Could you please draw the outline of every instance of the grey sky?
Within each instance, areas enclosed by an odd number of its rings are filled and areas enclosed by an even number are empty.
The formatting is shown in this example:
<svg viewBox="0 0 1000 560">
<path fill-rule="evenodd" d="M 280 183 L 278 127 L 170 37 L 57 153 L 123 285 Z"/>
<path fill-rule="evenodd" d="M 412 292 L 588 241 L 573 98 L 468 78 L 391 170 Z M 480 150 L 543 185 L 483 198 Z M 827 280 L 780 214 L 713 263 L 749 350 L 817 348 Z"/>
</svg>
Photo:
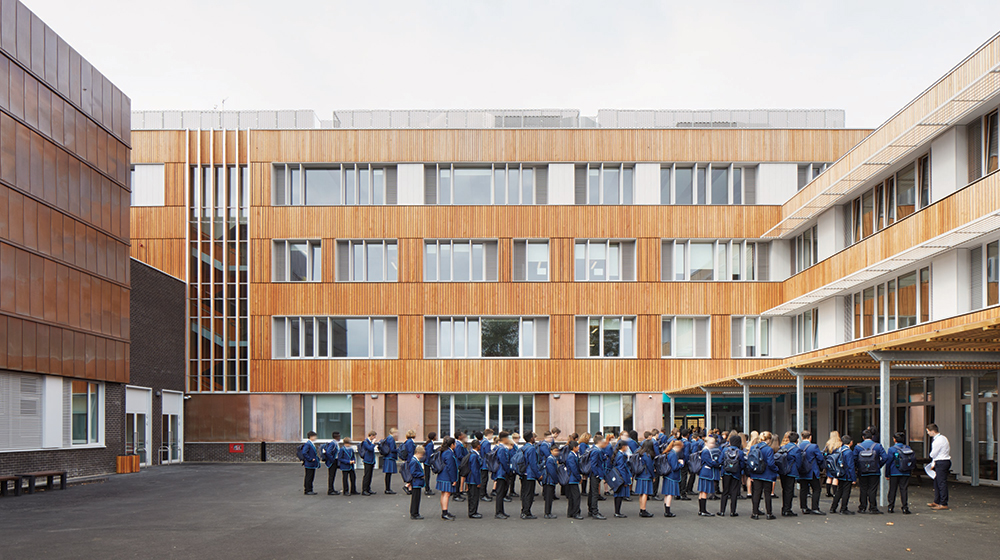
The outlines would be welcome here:
<svg viewBox="0 0 1000 560">
<path fill-rule="evenodd" d="M 133 109 L 211 109 L 227 98 L 226 109 L 316 109 L 326 118 L 333 109 L 576 108 L 593 115 L 599 108 L 666 109 L 844 108 L 849 127 L 876 127 L 1000 29 L 1000 3 L 996 0 L 773 2 L 749 1 L 467 1 L 165 0 L 21 0 L 131 97 Z"/>
</svg>

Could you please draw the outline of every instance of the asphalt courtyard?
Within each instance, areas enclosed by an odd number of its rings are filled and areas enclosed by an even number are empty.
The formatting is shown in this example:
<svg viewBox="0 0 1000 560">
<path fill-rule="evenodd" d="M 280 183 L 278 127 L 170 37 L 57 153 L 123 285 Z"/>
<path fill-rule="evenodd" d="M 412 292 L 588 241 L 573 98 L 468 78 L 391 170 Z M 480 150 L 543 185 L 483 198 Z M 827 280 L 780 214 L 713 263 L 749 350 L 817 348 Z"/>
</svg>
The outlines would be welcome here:
<svg viewBox="0 0 1000 560">
<path fill-rule="evenodd" d="M 440 520 L 437 496 L 422 499 L 423 521 L 408 519 L 409 496 L 326 496 L 326 470 L 317 473 L 316 496 L 302 495 L 302 468 L 291 464 L 188 464 L 152 468 L 138 474 L 115 476 L 104 482 L 72 486 L 67 490 L 0 498 L 0 559 L 85 558 L 89 559 L 164 558 L 250 559 L 265 558 L 499 558 L 505 556 L 544 558 L 757 558 L 788 559 L 867 556 L 889 558 L 996 558 L 1000 518 L 1000 489 L 952 484 L 952 511 L 934 513 L 925 506 L 930 499 L 930 484 L 910 490 L 914 515 L 804 516 L 753 521 L 749 517 L 749 501 L 739 501 L 740 518 L 698 518 L 696 501 L 680 503 L 673 508 L 677 518 L 663 519 L 660 504 L 649 509 L 658 516 L 646 519 L 638 517 L 638 499 L 624 505 L 627 519 L 573 521 L 565 517 L 566 500 L 555 502 L 556 520 L 519 520 L 516 504 L 506 504 L 511 520 L 494 520 L 492 503 L 481 504 L 482 520 L 468 520 L 464 503 L 453 504 L 451 511 L 459 516 L 454 522 Z M 614 512 L 611 500 L 601 503 L 604 514 Z M 533 511 L 540 516 L 543 505 L 537 501 Z M 820 507 L 829 508 L 830 500 L 824 497 Z M 715 501 L 708 503 L 712 512 L 719 506 Z M 856 491 L 851 506 L 857 508 Z"/>
</svg>

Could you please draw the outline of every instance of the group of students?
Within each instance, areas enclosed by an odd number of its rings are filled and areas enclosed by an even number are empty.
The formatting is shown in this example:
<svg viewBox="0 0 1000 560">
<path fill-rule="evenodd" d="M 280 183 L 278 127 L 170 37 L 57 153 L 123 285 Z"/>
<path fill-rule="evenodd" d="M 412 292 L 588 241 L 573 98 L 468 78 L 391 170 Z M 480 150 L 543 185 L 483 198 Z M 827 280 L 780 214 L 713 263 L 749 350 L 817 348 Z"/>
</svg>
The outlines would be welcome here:
<svg viewBox="0 0 1000 560">
<path fill-rule="evenodd" d="M 556 428 L 537 437 L 532 431 L 523 436 L 505 431 L 475 432 L 472 438 L 460 431 L 436 444 L 437 433 L 430 433 L 424 444 L 416 444 L 413 430 L 398 444 L 396 428 L 380 441 L 373 430 L 359 446 L 335 432 L 330 442 L 319 448 L 313 431 L 297 453 L 305 468 L 305 495 L 314 495 L 313 480 L 321 462 L 329 468 L 328 495 L 357 495 L 354 471 L 358 456 L 365 468 L 360 495 L 372 496 L 371 481 L 377 458 L 382 457 L 386 494 L 395 494 L 391 487 L 393 475 L 399 472 L 405 493 L 411 496 L 410 518 L 420 519 L 421 496 L 440 493 L 441 518 L 450 521 L 457 517 L 448 510 L 451 502 L 467 502 L 468 518 L 480 519 L 479 503 L 495 502 L 494 518 L 508 519 L 504 504 L 520 498 L 520 519 L 538 519 L 531 511 L 540 484 L 545 519 L 554 519 L 553 502 L 566 496 L 568 518 L 583 519 L 581 498 L 587 496 L 587 516 L 603 521 L 598 502 L 613 498 L 615 518 L 626 518 L 621 505 L 637 494 L 641 517 L 653 517 L 646 507 L 662 493 L 664 517 L 676 517 L 671 510 L 674 500 L 689 501 L 697 486 L 700 517 L 726 516 L 737 517 L 737 503 L 745 488 L 752 503 L 751 519 L 777 519 L 772 510 L 775 484 L 781 484 L 781 516 L 792 517 L 795 488 L 798 484 L 800 513 L 824 515 L 819 505 L 824 480 L 832 502 L 828 513 L 853 514 L 848 505 L 853 484 L 860 488 L 859 513 L 882 514 L 876 505 L 880 475 L 889 479 L 888 512 L 893 513 L 897 492 L 903 514 L 909 514 L 908 479 L 917 462 L 903 432 L 894 434 L 894 444 L 887 450 L 877 442 L 872 428 L 864 431 L 861 442 L 855 444 L 850 436 L 833 432 L 822 450 L 809 431 L 785 433 L 779 442 L 771 432 L 729 433 L 684 429 L 645 431 L 641 439 L 635 430 L 612 434 L 571 434 L 565 444 L 556 444 L 561 432 Z M 334 490 L 337 470 L 343 474 L 342 491 Z M 719 512 L 708 511 L 709 500 L 720 500 Z M 514 490 L 520 480 L 520 494 Z"/>
</svg>

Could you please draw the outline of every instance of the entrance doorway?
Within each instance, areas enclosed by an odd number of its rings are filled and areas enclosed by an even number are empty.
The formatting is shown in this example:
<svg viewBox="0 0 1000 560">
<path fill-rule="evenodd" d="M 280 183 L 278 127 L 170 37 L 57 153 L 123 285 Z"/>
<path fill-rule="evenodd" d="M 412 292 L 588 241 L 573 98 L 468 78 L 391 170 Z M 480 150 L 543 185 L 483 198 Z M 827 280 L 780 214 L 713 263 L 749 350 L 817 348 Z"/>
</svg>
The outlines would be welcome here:
<svg viewBox="0 0 1000 560">
<path fill-rule="evenodd" d="M 183 459 L 183 443 L 182 430 L 183 408 L 183 393 L 163 390 L 162 395 L 162 413 L 160 446 L 158 452 L 160 464 L 180 463 Z"/>
<path fill-rule="evenodd" d="M 727 432 L 734 430 L 741 432 L 747 432 L 743 425 L 743 411 L 741 398 L 722 397 L 714 397 L 713 401 L 711 423 L 711 427 Z M 706 421 L 705 416 L 706 410 L 704 398 L 683 396 L 678 396 L 675 405 L 674 427 L 679 429 L 688 428 L 697 428 L 702 429 L 706 427 Z M 771 398 L 751 397 L 750 410 L 750 430 L 773 430 L 772 407 Z M 670 402 L 663 402 L 663 415 L 666 420 L 665 425 L 669 422 L 670 414 Z"/>
<path fill-rule="evenodd" d="M 151 464 L 150 443 L 152 439 L 151 432 L 151 417 L 152 393 L 151 389 L 139 387 L 127 387 L 126 391 L 125 446 L 126 455 L 138 455 L 140 459 L 140 465 L 147 466 Z"/>
</svg>

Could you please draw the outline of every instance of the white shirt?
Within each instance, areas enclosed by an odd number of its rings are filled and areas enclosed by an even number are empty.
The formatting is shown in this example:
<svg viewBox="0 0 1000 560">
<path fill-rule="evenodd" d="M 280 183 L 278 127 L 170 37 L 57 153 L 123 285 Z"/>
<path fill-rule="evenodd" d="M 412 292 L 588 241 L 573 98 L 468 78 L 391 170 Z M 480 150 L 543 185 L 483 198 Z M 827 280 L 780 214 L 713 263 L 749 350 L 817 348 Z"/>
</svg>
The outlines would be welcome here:
<svg viewBox="0 0 1000 560">
<path fill-rule="evenodd" d="M 951 460 L 950 451 L 950 441 L 942 434 L 939 433 L 932 438 L 930 456 L 932 463 L 941 460 Z"/>
</svg>

